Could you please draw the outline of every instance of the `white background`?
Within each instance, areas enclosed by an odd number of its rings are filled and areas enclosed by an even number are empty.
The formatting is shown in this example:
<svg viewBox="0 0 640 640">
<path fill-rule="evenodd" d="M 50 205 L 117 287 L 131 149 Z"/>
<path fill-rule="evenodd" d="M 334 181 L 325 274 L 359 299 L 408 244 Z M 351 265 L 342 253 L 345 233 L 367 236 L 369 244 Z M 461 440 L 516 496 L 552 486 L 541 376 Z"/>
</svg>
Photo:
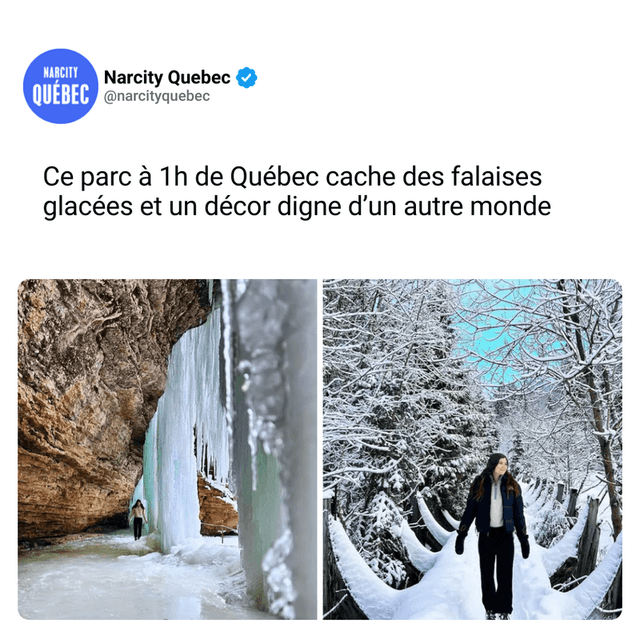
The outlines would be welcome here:
<svg viewBox="0 0 640 640">
<path fill-rule="evenodd" d="M 196 2 L 129 2 L 27 2 L 4 9 L 2 44 L 2 295 L 3 414 L 6 433 L 4 459 L 5 562 L 15 567 L 15 441 L 16 289 L 25 278 L 332 277 L 576 277 L 617 278 L 625 290 L 625 480 L 628 487 L 638 486 L 637 464 L 638 302 L 636 219 L 638 215 L 638 14 L 636 2 L 321 2 Z M 61 194 L 79 199 L 79 190 L 45 187 L 42 172 L 50 164 L 65 170 L 151 170 L 157 182 L 149 189 L 92 189 L 85 197 L 139 201 L 156 197 L 206 200 L 215 194 L 247 195 L 235 187 L 170 191 L 161 186 L 159 168 L 177 164 L 191 175 L 205 166 L 227 172 L 236 165 L 263 171 L 278 163 L 288 170 L 394 170 L 399 176 L 414 164 L 421 170 L 449 172 L 452 167 L 542 171 L 543 186 L 481 191 L 484 198 L 527 199 L 534 193 L 552 204 L 551 216 L 511 218 L 409 218 L 399 212 L 395 218 L 341 217 L 303 221 L 272 214 L 266 218 L 158 217 L 68 217 L 46 222 L 42 209 L 44 201 Z M 22 94 L 23 75 L 33 58 L 52 48 L 71 48 L 91 60 L 101 83 L 101 94 L 91 112 L 77 123 L 53 126 L 31 113 Z M 255 69 L 259 78 L 254 88 L 212 87 L 210 103 L 172 104 L 104 104 L 104 71 L 133 72 L 235 72 L 246 65 Z M 637 537 L 637 493 L 626 492 L 625 610 L 619 622 L 581 626 L 582 633 L 629 632 L 637 618 L 637 552 L 630 541 Z M 317 189 L 252 191 L 253 197 L 275 200 L 282 194 L 347 201 L 359 194 L 401 201 L 413 197 L 469 200 L 471 191 L 449 189 Z M 43 624 L 19 619 L 14 571 L 5 574 L 3 616 L 26 638 L 44 633 Z M 131 631 L 131 626 L 70 623 L 72 631 L 95 636 Z M 354 633 L 348 623 L 306 622 L 304 633 Z M 439 624 L 400 623 L 394 634 L 445 632 Z M 381 638 L 392 631 L 382 623 L 367 624 L 367 632 Z M 278 622 L 278 633 L 291 636 L 302 628 Z M 178 91 L 164 80 L 161 91 Z M 491 631 L 476 624 L 473 634 Z M 524 633 L 540 632 L 529 624 Z"/>
</svg>

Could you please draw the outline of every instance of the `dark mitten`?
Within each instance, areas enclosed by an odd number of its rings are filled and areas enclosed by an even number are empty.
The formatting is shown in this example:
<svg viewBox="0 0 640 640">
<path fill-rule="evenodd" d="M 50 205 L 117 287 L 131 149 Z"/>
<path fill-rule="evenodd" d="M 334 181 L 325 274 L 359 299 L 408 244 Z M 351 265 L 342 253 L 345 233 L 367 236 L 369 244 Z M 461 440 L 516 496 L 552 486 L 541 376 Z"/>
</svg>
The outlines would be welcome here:
<svg viewBox="0 0 640 640">
<path fill-rule="evenodd" d="M 455 550 L 456 554 L 461 555 L 463 554 L 464 550 L 464 540 L 466 536 L 466 534 L 460 533 L 458 533 L 455 544 Z"/>
<path fill-rule="evenodd" d="M 530 545 L 527 534 L 524 534 L 518 537 L 521 545 L 522 555 L 524 559 L 528 558 L 530 554 Z"/>
</svg>

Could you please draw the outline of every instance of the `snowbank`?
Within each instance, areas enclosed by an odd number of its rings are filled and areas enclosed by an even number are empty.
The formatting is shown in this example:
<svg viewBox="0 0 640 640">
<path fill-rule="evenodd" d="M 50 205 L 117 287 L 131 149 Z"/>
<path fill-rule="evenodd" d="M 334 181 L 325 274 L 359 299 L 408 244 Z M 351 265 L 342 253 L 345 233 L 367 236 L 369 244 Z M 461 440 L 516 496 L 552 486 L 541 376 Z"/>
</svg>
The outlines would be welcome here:
<svg viewBox="0 0 640 640">
<path fill-rule="evenodd" d="M 427 506 L 422 496 L 418 496 L 417 501 L 420 513 L 427 527 L 436 540 L 441 544 L 445 545 L 447 541 L 452 534 L 452 532 L 446 531 L 434 518 Z"/>
</svg>

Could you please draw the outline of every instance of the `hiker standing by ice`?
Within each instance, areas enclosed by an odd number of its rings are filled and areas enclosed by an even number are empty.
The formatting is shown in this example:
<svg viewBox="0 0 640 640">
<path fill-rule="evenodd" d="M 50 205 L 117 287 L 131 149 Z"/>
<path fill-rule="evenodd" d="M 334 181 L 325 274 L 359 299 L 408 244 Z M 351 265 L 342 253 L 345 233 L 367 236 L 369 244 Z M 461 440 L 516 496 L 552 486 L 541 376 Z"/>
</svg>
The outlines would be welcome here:
<svg viewBox="0 0 640 640">
<path fill-rule="evenodd" d="M 133 507 L 129 519 L 129 523 L 133 517 L 134 521 L 134 540 L 141 538 L 143 520 L 144 518 L 144 523 L 147 523 L 147 517 L 146 519 L 145 509 L 140 499 L 139 498 Z"/>
<path fill-rule="evenodd" d="M 478 548 L 480 563 L 482 598 L 487 620 L 501 619 L 508 620 L 512 611 L 512 581 L 514 550 L 513 534 L 514 529 L 520 542 L 523 558 L 528 558 L 530 550 L 524 515 L 524 509 L 521 487 L 507 470 L 508 464 L 507 457 L 500 453 L 494 453 L 490 457 L 485 469 L 474 479 L 469 494 L 465 511 L 461 519 L 455 546 L 456 553 L 460 555 L 464 550 L 464 540 L 474 519 L 478 533 Z M 497 590 L 494 580 L 494 568 L 497 564 Z"/>
</svg>

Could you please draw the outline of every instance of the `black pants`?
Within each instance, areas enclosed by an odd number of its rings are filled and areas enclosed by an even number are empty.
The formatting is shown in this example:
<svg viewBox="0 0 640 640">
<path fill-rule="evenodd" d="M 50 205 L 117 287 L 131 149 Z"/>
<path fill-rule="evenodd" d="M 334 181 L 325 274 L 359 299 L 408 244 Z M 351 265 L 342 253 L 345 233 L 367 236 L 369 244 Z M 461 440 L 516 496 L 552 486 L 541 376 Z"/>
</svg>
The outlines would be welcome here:
<svg viewBox="0 0 640 640">
<path fill-rule="evenodd" d="M 141 536 L 143 519 L 139 517 L 134 517 L 134 539 L 136 540 L 140 538 Z"/>
<path fill-rule="evenodd" d="M 486 610 L 496 613 L 512 613 L 512 576 L 514 553 L 513 533 L 506 531 L 504 527 L 499 528 L 491 528 L 490 533 L 479 533 L 478 546 L 480 565 L 482 593 L 483 604 Z M 494 580 L 494 569 L 496 569 L 497 589 Z"/>
</svg>

